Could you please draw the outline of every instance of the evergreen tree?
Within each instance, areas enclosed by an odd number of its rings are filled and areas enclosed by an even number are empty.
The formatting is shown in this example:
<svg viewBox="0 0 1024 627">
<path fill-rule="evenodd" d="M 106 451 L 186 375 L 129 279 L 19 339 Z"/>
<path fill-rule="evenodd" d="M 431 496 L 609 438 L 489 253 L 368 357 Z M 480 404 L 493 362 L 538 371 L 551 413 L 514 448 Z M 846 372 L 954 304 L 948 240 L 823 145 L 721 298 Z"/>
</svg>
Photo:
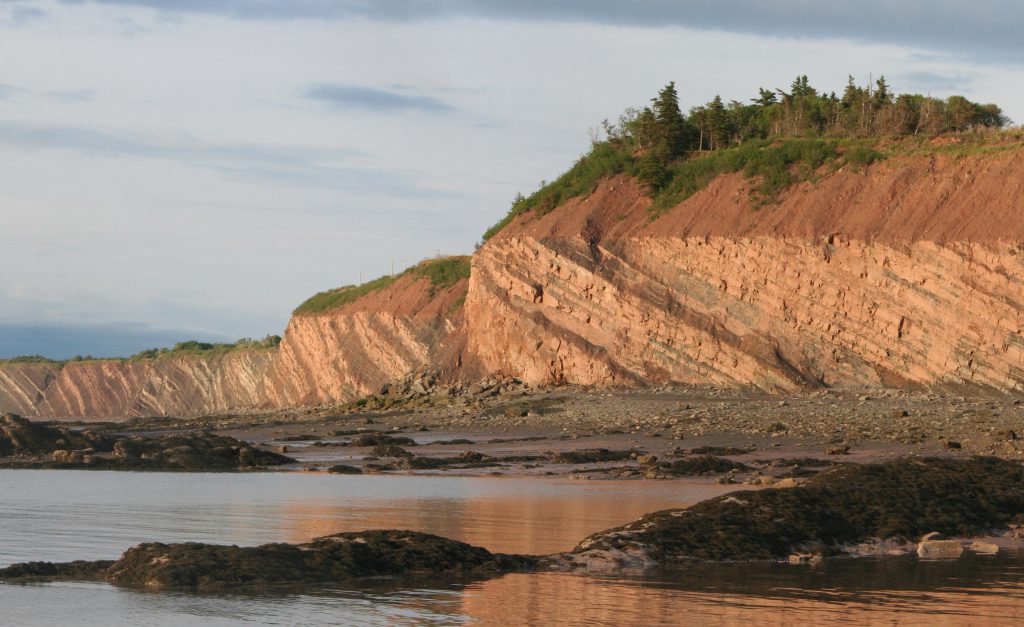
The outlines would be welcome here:
<svg viewBox="0 0 1024 627">
<path fill-rule="evenodd" d="M 751 101 L 762 107 L 767 107 L 777 103 L 778 101 L 775 92 L 764 88 L 759 88 L 759 96 Z"/>
<path fill-rule="evenodd" d="M 712 149 L 719 149 L 727 147 L 729 143 L 730 132 L 728 116 L 720 96 L 717 95 L 708 106 L 708 120 L 711 134 L 712 144 Z"/>
<path fill-rule="evenodd" d="M 686 149 L 687 129 L 686 121 L 681 112 L 679 106 L 678 94 L 674 86 L 674 82 L 670 82 L 661 90 L 656 98 L 652 100 L 654 113 L 657 123 L 659 139 L 666 147 L 670 158 L 680 155 Z"/>
<path fill-rule="evenodd" d="M 661 143 L 656 147 L 646 152 L 640 159 L 637 167 L 639 180 L 648 186 L 649 192 L 653 194 L 662 188 L 667 182 L 669 173 L 668 164 L 670 158 L 665 144 Z"/>
</svg>

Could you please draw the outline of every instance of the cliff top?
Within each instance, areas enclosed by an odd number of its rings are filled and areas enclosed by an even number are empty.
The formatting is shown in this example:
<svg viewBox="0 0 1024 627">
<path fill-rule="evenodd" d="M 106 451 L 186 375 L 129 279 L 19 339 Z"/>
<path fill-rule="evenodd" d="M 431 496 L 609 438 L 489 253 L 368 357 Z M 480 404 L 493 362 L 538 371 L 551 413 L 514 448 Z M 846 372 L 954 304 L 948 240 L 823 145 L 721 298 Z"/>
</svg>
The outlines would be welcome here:
<svg viewBox="0 0 1024 627">
<path fill-rule="evenodd" d="M 301 304 L 292 313 L 296 315 L 316 315 L 336 310 L 361 300 L 369 296 L 393 287 L 406 289 L 411 284 L 429 281 L 425 289 L 427 298 L 431 299 L 438 294 L 448 291 L 470 277 L 470 256 L 452 256 L 425 260 L 399 274 L 380 277 L 359 285 L 348 285 L 318 293 Z"/>
<path fill-rule="evenodd" d="M 880 162 L 904 158 L 935 159 L 973 157 L 1018 152 L 1024 149 L 1024 130 L 999 131 L 1011 124 L 997 105 L 974 103 L 959 95 L 942 100 L 915 94 L 895 94 L 883 77 L 866 87 L 856 86 L 851 78 L 841 96 L 812 88 L 806 76 L 798 76 L 788 90 L 763 88 L 747 103 L 733 100 L 726 105 L 720 97 L 682 113 L 674 83 L 667 84 L 648 107 L 627 109 L 615 123 L 603 121 L 603 136 L 595 135 L 590 151 L 559 177 L 528 196 L 516 195 L 508 214 L 482 236 L 485 242 L 523 215 L 541 217 L 595 191 L 600 182 L 625 175 L 637 180 L 649 222 L 669 213 L 721 179 L 741 172 L 747 180 L 744 195 L 751 210 L 779 205 L 785 194 L 800 183 L 814 183 L 851 170 L 865 171 Z M 619 220 L 627 220 L 627 212 L 622 211 Z"/>
<path fill-rule="evenodd" d="M 751 141 L 739 147 L 699 155 L 675 164 L 670 181 L 654 193 L 628 165 L 609 167 L 613 159 L 609 145 L 598 146 L 561 178 L 537 193 L 558 201 L 521 201 L 491 235 L 528 233 L 537 237 L 585 235 L 594 240 L 630 236 L 727 237 L 764 235 L 809 238 L 837 235 L 853 240 L 969 242 L 1024 241 L 1024 222 L 1020 218 L 1020 198 L 1024 196 L 1024 131 L 879 140 L 788 139 Z"/>
<path fill-rule="evenodd" d="M 276 335 L 269 335 L 261 339 L 242 338 L 233 343 L 211 343 L 192 340 L 177 343 L 172 348 L 156 348 L 144 350 L 129 357 L 94 357 L 90 355 L 79 355 L 67 360 L 57 360 L 38 355 L 24 355 L 0 360 L 0 364 L 50 365 L 60 367 L 73 363 L 104 361 L 116 362 L 149 360 L 158 358 L 188 355 L 208 357 L 244 350 L 269 350 L 276 349 L 282 338 Z"/>
</svg>

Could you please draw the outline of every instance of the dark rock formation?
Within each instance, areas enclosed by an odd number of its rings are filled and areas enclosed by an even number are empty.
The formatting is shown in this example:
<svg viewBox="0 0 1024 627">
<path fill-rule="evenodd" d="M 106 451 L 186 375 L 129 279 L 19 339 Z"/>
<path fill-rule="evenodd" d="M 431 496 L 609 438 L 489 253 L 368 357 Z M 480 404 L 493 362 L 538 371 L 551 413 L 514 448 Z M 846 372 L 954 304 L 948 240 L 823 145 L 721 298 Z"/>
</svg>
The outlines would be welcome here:
<svg viewBox="0 0 1024 627">
<path fill-rule="evenodd" d="M 207 591 L 244 587 L 288 586 L 306 584 L 348 582 L 359 578 L 415 575 L 482 576 L 533 567 L 537 558 L 498 554 L 457 541 L 419 532 L 388 530 L 344 533 L 318 538 L 304 544 L 269 544 L 256 547 L 221 546 L 195 543 L 173 544 L 149 543 L 130 548 L 117 562 L 77 562 L 66 564 L 28 563 L 0 569 L 0 580 L 8 581 L 47 578 L 58 579 L 102 579 L 118 586 L 185 589 Z"/>
<path fill-rule="evenodd" d="M 278 454 L 258 449 L 234 438 L 202 432 L 146 437 L 141 436 L 117 437 L 97 434 L 87 430 L 77 431 L 37 423 L 7 413 L 0 418 L 0 457 L 10 458 L 0 467 L 17 468 L 100 469 L 131 470 L 235 470 L 256 468 L 294 463 L 294 459 Z"/>
<path fill-rule="evenodd" d="M 978 457 L 970 459 L 905 459 L 879 464 L 838 466 L 811 479 L 803 487 L 735 492 L 682 509 L 653 512 L 634 522 L 590 536 L 564 558 L 569 565 L 603 560 L 642 566 L 657 564 L 668 567 L 692 560 L 722 561 L 779 559 L 802 550 L 835 555 L 844 545 L 876 539 L 914 539 L 934 530 L 948 536 L 969 536 L 1004 526 L 1024 515 L 1024 468 L 1018 462 Z"/>
</svg>

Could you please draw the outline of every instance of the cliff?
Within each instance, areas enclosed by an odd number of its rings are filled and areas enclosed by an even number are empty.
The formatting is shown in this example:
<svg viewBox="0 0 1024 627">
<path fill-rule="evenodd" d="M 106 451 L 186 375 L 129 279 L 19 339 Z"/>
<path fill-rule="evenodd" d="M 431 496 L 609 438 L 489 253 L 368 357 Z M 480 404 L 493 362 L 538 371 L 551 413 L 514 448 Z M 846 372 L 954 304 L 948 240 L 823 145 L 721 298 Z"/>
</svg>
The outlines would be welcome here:
<svg viewBox="0 0 1024 627">
<path fill-rule="evenodd" d="M 25 416 L 55 418 L 120 418 L 142 416 L 189 416 L 336 403 L 356 399 L 378 390 L 381 386 L 418 369 L 446 370 L 450 378 L 460 368 L 464 342 L 462 304 L 467 291 L 468 257 L 424 262 L 409 272 L 380 282 L 381 288 L 359 293 L 359 297 L 337 305 L 330 302 L 319 311 L 296 311 L 277 349 L 249 349 L 162 355 L 151 358 L 120 360 L 91 360 L 64 364 L 0 362 L 0 410 Z"/>
<path fill-rule="evenodd" d="M 53 364 L 7 363 L 0 365 L 0 408 L 23 416 L 67 418 L 114 418 L 140 416 L 193 415 L 232 412 L 264 405 L 264 381 L 267 370 L 276 355 L 273 350 L 239 350 L 215 355 L 187 354 L 135 360 L 94 360 L 57 365 Z"/>
<path fill-rule="evenodd" d="M 399 276 L 392 284 L 336 308 L 314 313 L 296 312 L 289 323 L 276 360 L 269 370 L 267 380 L 267 402 L 272 406 L 314 405 L 356 399 L 378 391 L 383 384 L 396 380 L 424 367 L 452 371 L 461 366 L 463 305 L 469 281 L 460 277 L 438 282 L 415 271 Z M 467 273 L 469 260 L 462 257 Z"/>
<path fill-rule="evenodd" d="M 1024 221 L 1019 217 L 1024 190 L 1024 149 L 1019 142 L 973 150 L 924 150 L 894 156 L 867 166 L 826 164 L 766 204 L 757 201 L 757 179 L 738 173 L 721 175 L 685 200 L 656 214 L 642 186 L 626 173 L 603 178 L 590 190 L 541 215 L 531 211 L 515 217 L 473 255 L 471 275 L 467 258 L 431 261 L 396 277 L 318 295 L 296 310 L 278 350 L 228 352 L 214 357 L 165 356 L 150 360 L 39 364 L 0 363 L 0 409 L 34 417 L 117 417 L 157 414 L 184 415 L 337 403 L 371 394 L 385 384 L 425 368 L 467 380 L 503 373 L 533 384 L 568 383 L 609 386 L 673 382 L 792 391 L 811 386 L 983 387 L 1003 391 L 1024 390 Z"/>
<path fill-rule="evenodd" d="M 790 390 L 809 385 L 849 386 L 976 385 L 1008 391 L 1021 389 L 1024 312 L 1024 223 L 1019 214 L 1024 185 L 1024 153 L 1018 148 L 960 156 L 940 152 L 893 158 L 866 168 L 846 167 L 784 191 L 777 204 L 753 209 L 749 180 L 740 174 L 718 176 L 709 186 L 652 221 L 649 201 L 636 181 L 624 175 L 602 181 L 591 195 L 576 198 L 541 218 L 525 213 L 489 241 L 476 254 L 467 305 L 469 351 L 479 356 L 485 369 L 512 373 L 532 383 L 565 381 L 601 385 L 667 381 Z"/>
</svg>

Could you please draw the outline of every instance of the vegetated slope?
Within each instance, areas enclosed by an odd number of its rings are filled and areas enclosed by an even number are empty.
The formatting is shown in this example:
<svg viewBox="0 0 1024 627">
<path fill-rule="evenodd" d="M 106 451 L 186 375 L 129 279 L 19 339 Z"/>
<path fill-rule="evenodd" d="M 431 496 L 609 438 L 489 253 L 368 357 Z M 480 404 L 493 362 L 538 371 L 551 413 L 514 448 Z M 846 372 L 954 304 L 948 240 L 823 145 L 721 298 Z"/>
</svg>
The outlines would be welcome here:
<svg viewBox="0 0 1024 627">
<path fill-rule="evenodd" d="M 468 348 L 487 370 L 513 374 L 531 382 L 572 382 L 602 385 L 668 381 L 791 390 L 808 385 L 978 385 L 1013 391 L 1024 385 L 1024 289 L 1022 197 L 1024 193 L 1024 150 L 1018 140 L 958 150 L 955 135 L 914 150 L 895 147 L 887 159 L 865 165 L 832 161 L 794 178 L 766 204 L 759 189 L 765 177 L 738 173 L 718 175 L 674 207 L 656 208 L 645 186 L 626 173 L 600 179 L 590 192 L 547 212 L 531 210 L 515 216 L 477 251 L 466 305 Z"/>
<path fill-rule="evenodd" d="M 383 385 L 423 367 L 451 371 L 461 366 L 463 303 L 467 292 L 470 261 L 467 256 L 426 261 L 400 275 L 317 295 L 299 307 L 289 323 L 277 357 L 267 375 L 267 402 L 273 406 L 312 405 L 356 399 L 377 391 Z"/>
</svg>

